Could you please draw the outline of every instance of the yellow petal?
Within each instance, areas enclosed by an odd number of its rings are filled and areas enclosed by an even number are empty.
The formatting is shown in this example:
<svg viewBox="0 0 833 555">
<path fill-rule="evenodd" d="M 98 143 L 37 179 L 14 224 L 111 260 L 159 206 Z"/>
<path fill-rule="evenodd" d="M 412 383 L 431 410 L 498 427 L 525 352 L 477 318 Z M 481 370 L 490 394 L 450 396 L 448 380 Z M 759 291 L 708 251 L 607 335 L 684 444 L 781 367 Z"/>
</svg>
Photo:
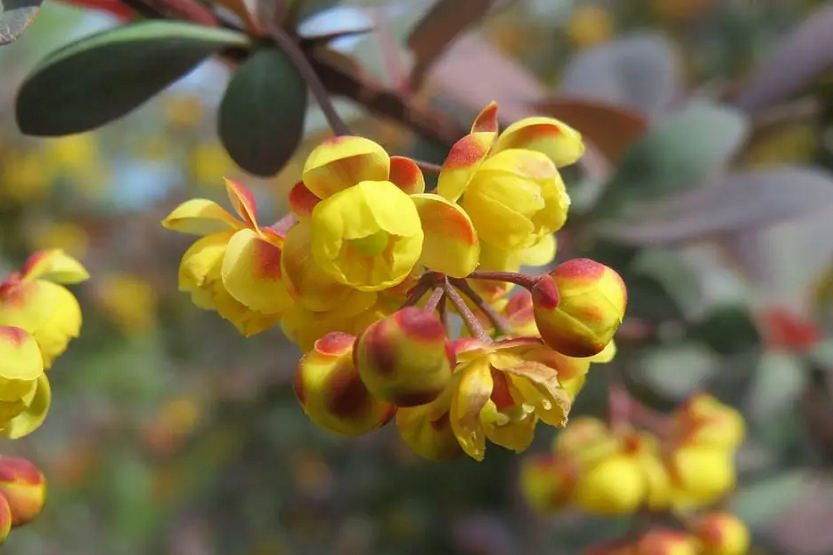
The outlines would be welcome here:
<svg viewBox="0 0 833 555">
<path fill-rule="evenodd" d="M 83 282 L 90 278 L 85 268 L 74 258 L 68 255 L 61 249 L 51 249 L 37 252 L 29 257 L 21 271 L 24 280 L 30 280 L 43 279 L 58 283 L 72 284 Z"/>
<path fill-rule="evenodd" d="M 246 338 L 260 333 L 274 326 L 279 322 L 281 317 L 281 313 L 265 314 L 250 309 L 232 297 L 221 283 L 215 283 L 213 294 L 213 302 L 219 315 L 234 325 L 238 332 Z"/>
<path fill-rule="evenodd" d="M 497 133 L 498 129 L 498 123 L 497 116 L 498 106 L 496 102 L 492 101 L 483 109 L 475 119 L 471 127 L 471 133 L 484 132 L 488 132 Z"/>
<path fill-rule="evenodd" d="M 16 287 L 0 306 L 0 325 L 19 327 L 33 336 L 40 347 L 45 368 L 49 368 L 54 358 L 64 352 L 70 340 L 79 335 L 82 322 L 81 310 L 77 300 L 65 287 L 48 281 L 39 280 L 23 283 Z"/>
<path fill-rule="evenodd" d="M 584 154 L 585 147 L 579 132 L 562 122 L 553 118 L 543 117 L 529 117 L 514 123 L 505 129 L 498 138 L 494 148 L 495 152 L 511 149 L 526 149 L 541 152 L 551 159 L 557 167 L 563 167 L 574 163 Z"/>
<path fill-rule="evenodd" d="M 288 201 L 292 214 L 300 221 L 304 221 L 309 218 L 314 208 L 321 200 L 310 191 L 302 181 L 295 184 L 289 192 Z"/>
<path fill-rule="evenodd" d="M 423 233 L 416 206 L 408 195 L 388 181 L 366 181 L 337 193 L 318 204 L 313 211 L 311 219 L 311 248 L 315 263 L 337 281 L 364 291 L 376 291 L 388 288 L 405 280 L 413 269 L 421 254 L 423 242 Z"/>
<path fill-rule="evenodd" d="M 292 301 L 282 279 L 281 264 L 281 248 L 249 229 L 243 229 L 234 234 L 227 245 L 221 271 L 223 284 L 232 297 L 250 309 L 266 314 L 276 314 L 286 309 Z"/>
<path fill-rule="evenodd" d="M 47 376 L 42 373 L 37 379 L 37 387 L 34 395 L 31 401 L 24 411 L 10 421 L 0 430 L 0 434 L 10 439 L 17 439 L 25 436 L 31 433 L 41 426 L 47 415 L 51 402 L 51 388 Z"/>
<path fill-rule="evenodd" d="M 196 235 L 206 235 L 232 229 L 241 228 L 240 222 L 215 202 L 205 199 L 192 199 L 181 204 L 176 208 L 163 220 L 162 225 L 169 230 Z"/>
<path fill-rule="evenodd" d="M 257 228 L 257 219 L 256 215 L 257 207 L 255 199 L 251 192 L 241 184 L 231 180 L 225 179 L 225 183 L 230 202 L 237 213 L 250 228 Z"/>
<path fill-rule="evenodd" d="M 364 292 L 338 282 L 320 269 L 313 260 L 311 249 L 311 228 L 308 222 L 302 222 L 290 229 L 285 239 L 281 261 L 281 270 L 288 289 L 307 309 L 318 312 L 324 312 L 338 308 L 342 309 L 355 305 L 355 312 L 343 314 L 348 317 L 369 307 L 375 301 L 376 293 Z"/>
<path fill-rule="evenodd" d="M 599 364 L 602 363 L 607 363 L 614 359 L 617 351 L 617 348 L 614 340 L 611 340 L 605 347 L 601 352 L 593 356 L 588 359 L 590 362 Z"/>
<path fill-rule="evenodd" d="M 339 136 L 327 140 L 313 150 L 305 162 L 303 172 L 303 182 L 312 193 L 321 199 L 325 199 L 336 193 L 363 181 L 383 181 L 389 178 L 390 159 L 383 147 L 371 140 L 356 136 Z"/>
<path fill-rule="evenodd" d="M 401 189 L 408 194 L 415 194 L 424 193 L 425 189 L 425 181 L 421 170 L 414 160 L 401 156 L 391 156 L 390 163 L 389 180 Z"/>
<path fill-rule="evenodd" d="M 536 243 L 518 253 L 518 257 L 520 264 L 528 266 L 543 266 L 552 262 L 555 257 L 557 249 L 556 237 L 552 234 L 546 234 L 539 239 Z"/>
<path fill-rule="evenodd" d="M 488 156 L 496 136 L 495 132 L 479 132 L 467 135 L 459 140 L 452 148 L 444 162 L 438 178 L 437 193 L 451 201 L 457 201 L 463 194 L 476 171 Z"/>
<path fill-rule="evenodd" d="M 18 327 L 0 326 L 0 378 L 4 379 L 3 388 L 0 392 L 0 399 L 11 400 L 22 393 L 16 391 L 9 395 L 8 388 L 19 390 L 19 382 L 30 382 L 43 373 L 43 363 L 38 344 L 32 336 Z"/>
<path fill-rule="evenodd" d="M 480 245 L 474 226 L 466 213 L 457 205 L 436 194 L 427 193 L 411 195 L 419 214 L 425 236 L 421 257 L 419 263 L 433 270 L 458 278 L 464 278 L 477 267 L 480 256 Z"/>
<path fill-rule="evenodd" d="M 482 460 L 485 455 L 485 435 L 480 418 L 481 411 L 489 400 L 493 387 L 493 380 L 487 359 L 483 357 L 471 363 L 463 370 L 457 386 L 457 390 L 453 396 L 450 415 L 452 428 L 462 448 L 468 455 L 477 460 Z"/>
</svg>

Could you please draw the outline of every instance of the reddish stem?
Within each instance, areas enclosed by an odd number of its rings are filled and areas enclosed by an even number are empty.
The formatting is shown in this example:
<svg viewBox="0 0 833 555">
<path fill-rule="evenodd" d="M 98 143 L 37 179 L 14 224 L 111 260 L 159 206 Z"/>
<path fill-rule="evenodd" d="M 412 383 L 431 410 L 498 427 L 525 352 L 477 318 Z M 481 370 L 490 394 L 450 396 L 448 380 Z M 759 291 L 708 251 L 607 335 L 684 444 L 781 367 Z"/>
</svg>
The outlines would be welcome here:
<svg viewBox="0 0 833 555">
<path fill-rule="evenodd" d="M 288 213 L 275 223 L 270 228 L 274 231 L 280 236 L 285 237 L 288 232 L 298 221 L 293 213 Z"/>
<path fill-rule="evenodd" d="M 433 291 L 431 295 L 426 302 L 424 309 L 428 311 L 433 312 L 438 308 L 440 301 L 444 298 L 445 292 L 441 287 L 436 287 Z"/>
<path fill-rule="evenodd" d="M 509 335 L 513 333 L 513 328 L 510 322 L 505 318 L 492 306 L 481 297 L 468 283 L 465 279 L 450 279 L 451 284 L 458 289 L 472 301 L 488 318 L 497 331 L 502 335 Z"/>
<path fill-rule="evenodd" d="M 439 174 L 442 168 L 440 165 L 432 163 L 425 161 L 413 159 L 413 160 L 423 173 Z"/>
<path fill-rule="evenodd" d="M 458 312 L 474 338 L 485 343 L 492 343 L 491 338 L 474 313 L 469 309 L 464 300 L 455 288 L 446 280 L 441 283 L 441 286 L 445 292 L 446 296 L 454 306 Z"/>
<path fill-rule="evenodd" d="M 539 282 L 540 278 L 535 276 L 514 272 L 488 271 L 473 271 L 467 278 L 483 280 L 488 280 L 512 283 L 528 289 L 531 289 Z"/>
</svg>

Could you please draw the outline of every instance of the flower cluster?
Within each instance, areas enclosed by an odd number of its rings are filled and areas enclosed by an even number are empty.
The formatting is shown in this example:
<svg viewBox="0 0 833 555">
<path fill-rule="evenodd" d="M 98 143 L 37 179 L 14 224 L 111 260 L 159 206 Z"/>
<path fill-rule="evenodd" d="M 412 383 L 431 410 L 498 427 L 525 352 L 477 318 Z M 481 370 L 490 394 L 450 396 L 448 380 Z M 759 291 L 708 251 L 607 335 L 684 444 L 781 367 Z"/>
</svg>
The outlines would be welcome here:
<svg viewBox="0 0 833 555">
<path fill-rule="evenodd" d="M 427 192 L 420 162 L 389 154 L 373 140 L 355 136 L 337 136 L 317 146 L 306 160 L 301 181 L 292 188 L 287 201 L 292 212 L 270 227 L 258 224 L 254 198 L 241 184 L 225 182 L 237 218 L 212 201 L 197 198 L 180 205 L 162 223 L 169 229 L 203 236 L 184 253 L 178 283 L 198 307 L 216 311 L 248 336 L 277 325 L 306 352 L 297 366 L 294 387 L 298 400 L 314 423 L 334 433 L 356 437 L 395 420 L 404 441 L 419 454 L 439 461 L 467 454 L 479 461 L 484 455 L 487 441 L 521 452 L 531 443 L 537 422 L 562 427 L 591 363 L 608 361 L 614 352 L 613 335 L 624 317 L 627 295 L 623 281 L 612 269 L 587 259 L 569 260 L 541 277 L 518 273 L 522 265 L 543 266 L 555 260 L 555 234 L 566 222 L 570 200 L 558 168 L 575 162 L 585 151 L 579 132 L 552 118 L 526 118 L 498 132 L 496 104 L 490 104 L 475 120 L 470 131 L 453 146 L 439 172 L 436 192 Z M 466 331 L 452 338 L 449 315 L 463 320 Z"/>
<path fill-rule="evenodd" d="M 578 419 L 556 437 L 551 452 L 526 458 L 522 468 L 521 483 L 525 498 L 534 509 L 540 512 L 552 512 L 571 505 L 596 515 L 623 515 L 643 510 L 655 513 L 692 513 L 710 506 L 721 500 L 735 485 L 734 453 L 744 436 L 744 421 L 737 411 L 706 394 L 697 394 L 681 406 L 653 433 L 624 424 L 609 426 L 600 420 L 589 417 Z M 670 545 L 654 551 L 631 543 L 597 553 L 623 554 L 664 553 L 703 555 L 742 555 L 748 547 L 748 531 L 734 516 L 721 513 L 694 518 L 695 529 L 686 533 L 670 530 L 652 532 L 639 541 Z M 669 547 L 676 542 L 683 542 L 677 547 Z"/>
<path fill-rule="evenodd" d="M 71 292 L 60 284 L 80 283 L 88 278 L 86 270 L 75 260 L 60 250 L 45 250 L 34 254 L 29 258 L 20 272 L 13 273 L 0 283 L 0 434 L 12 440 L 28 435 L 42 424 L 47 414 L 51 399 L 50 385 L 46 373 L 57 357 L 65 351 L 70 340 L 79 335 L 81 324 L 81 312 L 79 304 Z M 45 496 L 45 480 L 37 468 L 26 460 L 0 456 L 0 543 L 4 540 L 12 527 L 26 524 L 40 512 Z"/>
</svg>

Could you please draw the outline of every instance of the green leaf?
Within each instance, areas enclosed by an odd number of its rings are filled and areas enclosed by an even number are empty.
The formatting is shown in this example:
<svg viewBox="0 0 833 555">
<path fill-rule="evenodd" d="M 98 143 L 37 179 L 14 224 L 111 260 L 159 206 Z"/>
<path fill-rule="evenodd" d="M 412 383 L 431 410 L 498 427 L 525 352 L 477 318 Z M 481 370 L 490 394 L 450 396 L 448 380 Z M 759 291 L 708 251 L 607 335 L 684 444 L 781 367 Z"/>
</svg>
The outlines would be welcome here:
<svg viewBox="0 0 833 555">
<path fill-rule="evenodd" d="M 149 21 L 132 24 L 85 37 L 51 54 L 37 66 L 24 82 L 17 97 L 16 112 L 17 123 L 23 133 L 38 136 L 58 136 L 91 130 L 126 114 L 187 73 L 201 61 L 223 48 L 234 46 L 241 47 L 248 44 L 248 37 L 236 32 L 174 21 Z"/>
<path fill-rule="evenodd" d="M 608 215 L 621 209 L 622 205 L 630 202 L 647 200 L 684 190 L 701 183 L 727 162 L 743 141 L 748 131 L 748 122 L 741 113 L 730 108 L 703 101 L 692 101 L 681 111 L 661 121 L 637 142 L 626 151 L 616 172 L 609 181 L 596 206 L 596 211 Z"/>
<path fill-rule="evenodd" d="M 811 476 L 807 469 L 800 469 L 785 470 L 776 475 L 739 489 L 737 493 L 729 504 L 729 510 L 736 514 L 754 531 L 762 530 L 776 518 L 783 514 L 789 506 L 808 493 L 814 487 Z"/>
<path fill-rule="evenodd" d="M 19 38 L 32 22 L 38 13 L 43 0 L 3 0 L 0 4 L 0 45 L 4 45 L 12 42 Z"/>
<path fill-rule="evenodd" d="M 220 138 L 233 160 L 245 170 L 259 176 L 270 176 L 278 172 L 292 156 L 302 137 L 307 103 L 307 90 L 305 81 L 294 65 L 281 50 L 268 48 L 255 52 L 241 65 L 229 84 L 220 106 L 218 124 Z"/>
<path fill-rule="evenodd" d="M 688 335 L 690 339 L 699 341 L 707 345 L 714 351 L 724 356 L 733 355 L 760 349 L 762 340 L 760 333 L 747 308 L 740 306 L 725 305 L 713 310 L 706 318 L 689 328 Z"/>
</svg>

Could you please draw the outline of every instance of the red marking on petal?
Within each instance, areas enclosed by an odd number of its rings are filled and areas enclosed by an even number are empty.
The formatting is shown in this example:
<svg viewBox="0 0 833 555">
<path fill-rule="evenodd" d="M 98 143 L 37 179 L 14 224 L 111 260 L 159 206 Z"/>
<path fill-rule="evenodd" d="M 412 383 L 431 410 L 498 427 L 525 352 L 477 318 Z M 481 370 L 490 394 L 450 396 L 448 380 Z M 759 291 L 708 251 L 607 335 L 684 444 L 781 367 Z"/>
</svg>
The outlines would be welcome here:
<svg viewBox="0 0 833 555">
<path fill-rule="evenodd" d="M 0 482 L 8 482 L 26 483 L 35 485 L 42 483 L 42 476 L 36 465 L 25 459 L 16 457 L 0 456 Z"/>
<path fill-rule="evenodd" d="M 404 407 L 413 407 L 423 405 L 433 401 L 443 392 L 435 389 L 430 390 L 414 391 L 397 395 L 393 401 L 399 406 Z"/>
<path fill-rule="evenodd" d="M 257 239 L 254 244 L 253 254 L 254 274 L 258 277 L 267 280 L 277 280 L 281 279 L 281 260 L 282 252 L 280 248 L 265 240 L 261 239 Z"/>
<path fill-rule="evenodd" d="M 488 148 L 486 148 L 472 135 L 467 135 L 455 143 L 451 149 L 442 167 L 445 168 L 456 168 L 472 166 L 485 157 L 488 152 Z"/>
<path fill-rule="evenodd" d="M 391 345 L 386 337 L 387 327 L 381 322 L 367 329 L 357 341 L 357 342 L 367 354 L 370 363 L 376 372 L 381 376 L 389 377 L 395 373 L 397 365 L 397 358 L 394 353 Z M 358 367 L 358 358 L 357 351 L 354 351 L 354 357 Z"/>
<path fill-rule="evenodd" d="M 453 341 L 446 340 L 445 345 L 446 355 L 448 360 L 450 364 L 450 370 L 453 374 L 454 369 L 456 366 L 456 360 L 455 345 Z"/>
<path fill-rule="evenodd" d="M 5 326 L 0 326 L 0 335 L 13 345 L 18 346 L 22 344 L 27 339 L 28 335 L 25 331 L 17 327 Z"/>
<path fill-rule="evenodd" d="M 558 278 L 594 281 L 600 279 L 608 268 L 604 265 L 593 260 L 584 258 L 578 258 L 564 262 L 551 271 L 550 275 Z"/>
<path fill-rule="evenodd" d="M 557 286 L 554 280 L 551 276 L 547 275 L 541 278 L 533 288 L 531 293 L 534 305 L 545 310 L 554 310 L 559 305 L 559 295 Z"/>
<path fill-rule="evenodd" d="M 503 148 L 507 149 L 520 147 L 521 148 L 537 140 L 548 137 L 556 137 L 563 134 L 559 126 L 548 124 L 541 124 L 537 125 L 532 125 L 520 128 L 515 131 L 508 137 L 504 140 L 508 140 Z"/>
<path fill-rule="evenodd" d="M 374 401 L 372 396 L 360 378 L 354 367 L 351 359 L 346 358 L 338 362 L 328 377 L 326 387 L 327 407 L 333 415 L 346 419 L 361 416 Z"/>
<path fill-rule="evenodd" d="M 340 355 L 349 351 L 352 347 L 355 340 L 355 336 L 342 332 L 329 332 L 315 342 L 314 349 L 318 352 L 327 355 Z"/>
<path fill-rule="evenodd" d="M 483 109 L 474 121 L 471 128 L 471 133 L 480 132 L 498 132 L 498 123 L 497 116 L 498 106 L 496 102 L 493 101 Z"/>
<path fill-rule="evenodd" d="M 429 421 L 429 424 L 434 430 L 439 431 L 446 429 L 450 426 L 450 417 L 449 412 L 445 412 L 438 419 Z"/>
<path fill-rule="evenodd" d="M 387 410 L 386 413 L 383 417 L 378 426 L 379 429 L 384 426 L 390 422 L 395 416 L 397 411 L 397 406 L 390 405 Z"/>
<path fill-rule="evenodd" d="M 476 339 L 461 337 L 463 338 L 458 338 L 453 341 L 453 347 L 456 354 L 478 349 L 484 349 L 488 347 L 485 343 Z"/>
<path fill-rule="evenodd" d="M 42 250 L 33 254 L 26 260 L 21 271 L 22 276 L 26 276 L 41 262 L 50 255 L 50 251 L 46 250 Z"/>
<path fill-rule="evenodd" d="M 412 159 L 401 156 L 390 156 L 389 181 L 407 193 L 410 194 L 423 192 L 425 187 L 424 182 L 424 177 L 419 167 Z"/>
<path fill-rule="evenodd" d="M 314 208 L 321 200 L 304 185 L 303 181 L 300 181 L 291 188 L 289 195 L 289 203 L 293 213 L 299 216 L 309 216 Z"/>
<path fill-rule="evenodd" d="M 514 401 L 511 396 L 509 389 L 508 381 L 506 375 L 502 372 L 492 369 L 491 373 L 494 385 L 490 398 L 497 408 L 499 410 L 503 410 L 514 406 Z"/>
<path fill-rule="evenodd" d="M 230 180 L 226 180 L 227 185 L 229 192 L 230 199 L 237 214 L 251 227 L 257 227 L 256 215 L 257 211 L 257 205 L 253 195 L 247 188 L 240 184 Z"/>
<path fill-rule="evenodd" d="M 434 313 L 415 307 L 406 307 L 396 312 L 393 316 L 403 333 L 414 340 L 428 342 L 440 340 L 446 338 L 446 332 L 445 327 L 440 320 Z"/>
</svg>

